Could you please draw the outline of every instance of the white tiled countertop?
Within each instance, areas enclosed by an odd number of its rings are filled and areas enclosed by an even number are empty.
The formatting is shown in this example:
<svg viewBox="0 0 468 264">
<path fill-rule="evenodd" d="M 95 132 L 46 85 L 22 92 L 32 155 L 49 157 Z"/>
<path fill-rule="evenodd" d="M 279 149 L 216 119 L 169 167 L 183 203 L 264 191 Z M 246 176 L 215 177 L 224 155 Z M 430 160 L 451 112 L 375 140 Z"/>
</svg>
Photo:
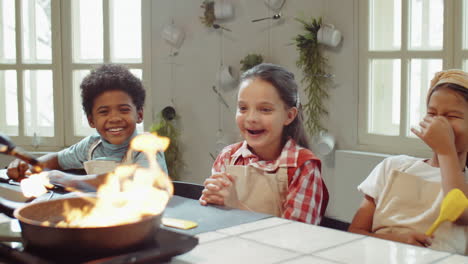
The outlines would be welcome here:
<svg viewBox="0 0 468 264">
<path fill-rule="evenodd" d="M 196 235 L 199 239 L 199 245 L 189 252 L 172 259 L 171 264 L 204 263 L 242 264 L 253 263 L 257 264 L 266 263 L 296 264 L 303 263 L 316 263 L 320 264 L 345 263 L 373 264 L 428 263 L 452 264 L 459 263 L 468 263 L 468 257 L 380 239 L 312 225 L 272 217 L 267 219 Z"/>
</svg>

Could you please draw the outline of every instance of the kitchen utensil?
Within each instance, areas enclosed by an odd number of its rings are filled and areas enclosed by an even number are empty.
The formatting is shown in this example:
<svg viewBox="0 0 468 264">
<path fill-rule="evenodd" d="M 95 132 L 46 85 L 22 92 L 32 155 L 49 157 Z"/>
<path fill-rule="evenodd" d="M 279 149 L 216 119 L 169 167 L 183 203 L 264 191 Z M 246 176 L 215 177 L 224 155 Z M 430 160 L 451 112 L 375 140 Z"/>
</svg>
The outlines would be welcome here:
<svg viewBox="0 0 468 264">
<path fill-rule="evenodd" d="M 66 203 L 70 209 L 76 208 L 81 209 L 86 206 L 92 206 L 96 198 L 92 196 L 85 197 L 68 197 L 38 202 L 27 204 L 23 204 L 15 210 L 13 214 L 20 222 L 22 239 L 26 249 L 39 252 L 52 250 L 64 254 L 94 255 L 99 254 L 108 254 L 130 248 L 136 247 L 146 242 L 154 237 L 161 223 L 161 215 L 155 215 L 147 216 L 136 222 L 122 224 L 113 226 L 97 227 L 58 227 L 54 224 L 64 219 Z M 51 222 L 51 226 L 44 226 L 45 221 Z M 8 206 L 18 206 L 10 204 Z"/>
<path fill-rule="evenodd" d="M 6 150 L 11 150 L 16 147 L 15 146 L 13 142 L 5 135 L 4 134 L 0 134 L 0 144 L 1 144 L 5 145 L 8 149 Z"/>
<path fill-rule="evenodd" d="M 223 103 L 225 107 L 229 109 L 229 105 L 228 104 L 222 95 L 217 89 L 216 86 L 212 86 L 213 91 L 216 95 L 217 94 L 219 100 Z"/>
<path fill-rule="evenodd" d="M 14 156 L 22 160 L 31 165 L 32 165 L 31 170 L 32 172 L 37 173 L 42 171 L 43 169 L 43 164 L 42 164 L 35 158 L 31 155 L 23 151 L 18 149 L 16 146 L 6 135 L 0 134 L 0 153 L 2 153 L 8 155 Z"/>
<path fill-rule="evenodd" d="M 445 197 L 442 202 L 440 212 L 438 217 L 431 227 L 426 231 L 426 235 L 431 236 L 443 221 L 449 221 L 453 222 L 457 220 L 465 210 L 468 206 L 468 200 L 464 194 L 460 189 L 455 188 L 450 191 Z"/>
<path fill-rule="evenodd" d="M 337 29 L 336 29 L 334 25 L 330 24 L 322 24 L 319 29 L 317 33 L 317 42 L 323 44 L 327 45 L 331 47 L 335 47 L 341 42 L 342 36 L 341 32 Z"/>
<path fill-rule="evenodd" d="M 221 1 L 220 3 L 219 1 L 215 3 L 214 8 L 214 14 L 216 19 L 219 20 L 232 18 L 234 15 L 234 8 L 232 4 L 233 3 Z"/>
<path fill-rule="evenodd" d="M 218 24 L 214 24 L 211 26 L 215 29 L 220 29 L 220 28 L 227 31 L 231 32 L 231 30 L 225 27 Z"/>
<path fill-rule="evenodd" d="M 317 155 L 318 154 L 322 156 L 325 156 L 331 153 L 335 147 L 335 139 L 333 135 L 325 131 L 320 131 L 314 138 L 314 144 Z"/>
<path fill-rule="evenodd" d="M 170 45 L 176 48 L 180 48 L 184 40 L 185 36 L 183 29 L 177 26 L 172 23 L 173 24 L 168 24 L 163 27 L 161 34 L 162 38 L 166 40 Z"/>
<path fill-rule="evenodd" d="M 264 0 L 265 5 L 271 9 L 271 10 L 275 11 L 279 11 L 283 6 L 285 2 L 285 0 Z"/>
<path fill-rule="evenodd" d="M 281 18 L 281 13 L 277 13 L 278 14 L 274 14 L 272 17 L 268 17 L 257 19 L 252 20 L 251 22 L 256 22 L 268 19 L 271 19 L 276 20 Z"/>
<path fill-rule="evenodd" d="M 234 87 L 236 87 L 236 79 L 234 76 L 233 70 L 231 66 L 227 65 L 221 65 L 221 66 L 217 75 L 218 83 L 221 85 L 219 86 L 225 90 L 228 90 Z"/>
</svg>

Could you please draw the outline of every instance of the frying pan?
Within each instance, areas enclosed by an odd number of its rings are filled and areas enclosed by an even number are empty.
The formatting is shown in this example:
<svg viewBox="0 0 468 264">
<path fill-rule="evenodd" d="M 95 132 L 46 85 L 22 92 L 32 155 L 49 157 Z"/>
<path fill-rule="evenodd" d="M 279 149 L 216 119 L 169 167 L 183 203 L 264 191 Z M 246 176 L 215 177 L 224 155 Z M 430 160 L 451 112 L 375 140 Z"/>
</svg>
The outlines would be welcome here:
<svg viewBox="0 0 468 264">
<path fill-rule="evenodd" d="M 154 238 L 157 231 L 161 223 L 161 214 L 155 215 L 147 216 L 136 222 L 122 224 L 118 225 L 101 227 L 60 227 L 53 225 L 64 219 L 65 203 L 68 203 L 69 208 L 78 208 L 82 209 L 86 206 L 93 205 L 96 198 L 90 197 L 68 197 L 26 204 L 15 209 L 13 214 L 19 221 L 22 230 L 21 234 L 24 246 L 29 250 L 37 252 L 55 252 L 54 254 L 87 256 L 108 254 L 138 247 Z M 52 222 L 52 226 L 46 226 L 42 224 L 46 221 Z M 5 208 L 10 206 L 3 205 Z"/>
<path fill-rule="evenodd" d="M 42 252 L 56 252 L 53 254 L 65 255 L 69 254 L 82 256 L 99 254 L 99 255 L 111 253 L 137 247 L 154 238 L 161 223 L 162 214 L 147 216 L 135 222 L 111 226 L 99 227 L 59 227 L 54 224 L 64 220 L 66 202 L 69 209 L 77 208 L 82 209 L 86 206 L 93 206 L 96 200 L 96 196 L 87 196 L 85 197 L 69 197 L 45 201 L 35 202 L 27 204 L 13 202 L 2 198 L 0 200 L 0 211 L 10 215 L 13 209 L 13 216 L 18 219 L 22 230 L 21 235 L 25 248 L 33 251 Z M 16 146 L 4 135 L 0 134 L 0 153 L 13 155 L 25 161 L 33 166 L 34 172 L 42 171 L 42 164 L 30 155 L 16 150 Z M 46 226 L 42 224 L 47 221 L 53 224 L 51 226 Z"/>
</svg>

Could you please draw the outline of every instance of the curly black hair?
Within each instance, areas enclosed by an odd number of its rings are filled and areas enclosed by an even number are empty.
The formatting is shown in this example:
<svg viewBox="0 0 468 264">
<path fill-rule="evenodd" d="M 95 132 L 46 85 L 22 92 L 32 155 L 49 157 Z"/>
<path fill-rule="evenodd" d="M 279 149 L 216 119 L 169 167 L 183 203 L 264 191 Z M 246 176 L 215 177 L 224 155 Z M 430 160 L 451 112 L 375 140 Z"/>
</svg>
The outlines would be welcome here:
<svg viewBox="0 0 468 264">
<path fill-rule="evenodd" d="M 107 91 L 122 91 L 126 93 L 131 97 L 133 102 L 138 110 L 142 110 L 144 104 L 146 92 L 140 79 L 136 77 L 130 72 L 128 68 L 122 65 L 110 64 L 105 64 L 91 71 L 83 80 L 80 86 L 82 102 L 82 106 L 87 116 L 91 116 L 95 98 Z"/>
</svg>

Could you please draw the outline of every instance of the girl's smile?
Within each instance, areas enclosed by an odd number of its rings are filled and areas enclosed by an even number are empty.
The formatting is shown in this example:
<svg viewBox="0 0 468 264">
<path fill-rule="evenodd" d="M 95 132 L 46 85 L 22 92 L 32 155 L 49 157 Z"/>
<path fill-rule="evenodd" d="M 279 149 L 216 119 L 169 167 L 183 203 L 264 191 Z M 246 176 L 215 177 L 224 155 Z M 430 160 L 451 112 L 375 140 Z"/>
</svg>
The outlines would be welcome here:
<svg viewBox="0 0 468 264">
<path fill-rule="evenodd" d="M 264 129 L 260 130 L 253 130 L 247 129 L 248 132 L 253 135 L 259 135 L 263 133 L 264 132 L 266 131 Z"/>
</svg>

